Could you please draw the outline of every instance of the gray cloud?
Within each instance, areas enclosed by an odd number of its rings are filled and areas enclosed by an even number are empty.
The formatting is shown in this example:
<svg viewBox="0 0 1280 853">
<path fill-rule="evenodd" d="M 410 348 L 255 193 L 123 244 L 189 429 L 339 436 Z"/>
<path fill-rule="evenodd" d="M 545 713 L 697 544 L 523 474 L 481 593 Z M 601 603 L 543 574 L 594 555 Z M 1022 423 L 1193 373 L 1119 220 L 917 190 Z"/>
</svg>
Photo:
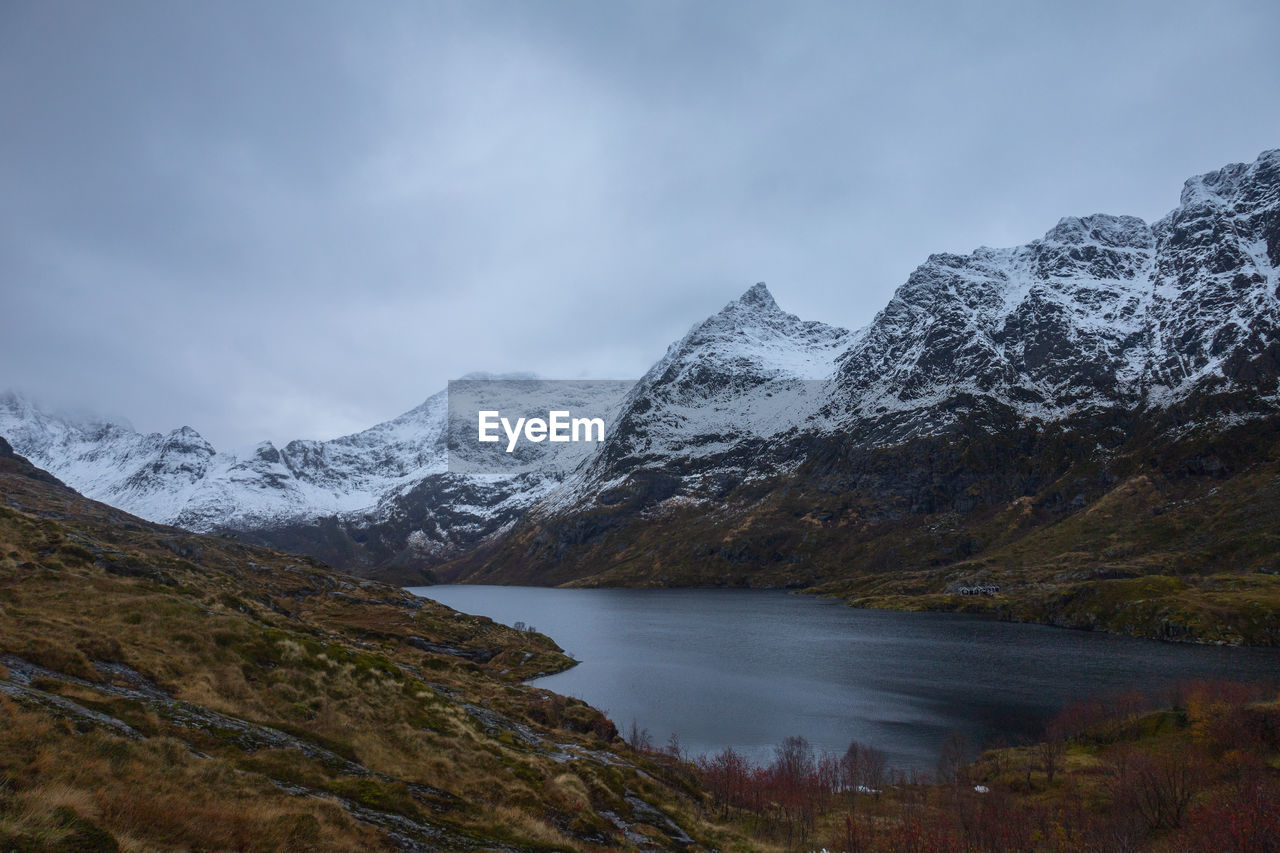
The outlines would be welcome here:
<svg viewBox="0 0 1280 853">
<path fill-rule="evenodd" d="M 54 402 L 127 416 L 143 429 L 192 424 L 222 448 L 263 438 L 328 437 L 392 417 L 469 370 L 533 370 L 549 376 L 636 377 L 685 329 L 759 279 L 768 281 L 782 306 L 804 316 L 855 328 L 867 322 L 927 253 L 1020 243 L 1039 236 L 1064 215 L 1102 211 L 1156 218 L 1175 205 L 1181 179 L 1280 145 L 1280 64 L 1271 42 L 1280 25 L 1275 3 L 718 3 L 634 2 L 300 3 L 91 2 L 0 5 L 0 262 L 5 310 L 0 317 L 0 382 Z"/>
</svg>

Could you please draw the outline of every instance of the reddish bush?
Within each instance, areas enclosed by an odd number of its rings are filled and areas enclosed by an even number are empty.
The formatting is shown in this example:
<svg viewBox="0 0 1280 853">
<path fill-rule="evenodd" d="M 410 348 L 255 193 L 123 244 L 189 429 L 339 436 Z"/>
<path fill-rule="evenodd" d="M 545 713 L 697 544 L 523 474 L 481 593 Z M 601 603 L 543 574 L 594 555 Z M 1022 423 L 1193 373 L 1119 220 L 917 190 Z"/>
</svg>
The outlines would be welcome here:
<svg viewBox="0 0 1280 853">
<path fill-rule="evenodd" d="M 1127 811 L 1139 815 L 1150 829 L 1175 828 L 1180 827 L 1192 799 L 1204 784 L 1206 763 L 1199 751 L 1190 747 L 1153 755 L 1136 751 L 1127 755 L 1125 767 L 1118 767 L 1112 786 L 1113 808 L 1122 813 Z"/>
<path fill-rule="evenodd" d="M 716 802 L 726 811 L 728 807 L 751 808 L 753 804 L 749 797 L 751 783 L 752 769 L 744 757 L 731 748 L 727 748 L 713 757 L 700 759 L 699 766 L 705 786 L 711 793 Z"/>
<path fill-rule="evenodd" d="M 1280 781 L 1262 771 L 1250 774 L 1231 787 L 1219 792 L 1210 800 L 1194 809 L 1189 816 L 1185 849 L 1207 853 L 1280 853 Z"/>
</svg>

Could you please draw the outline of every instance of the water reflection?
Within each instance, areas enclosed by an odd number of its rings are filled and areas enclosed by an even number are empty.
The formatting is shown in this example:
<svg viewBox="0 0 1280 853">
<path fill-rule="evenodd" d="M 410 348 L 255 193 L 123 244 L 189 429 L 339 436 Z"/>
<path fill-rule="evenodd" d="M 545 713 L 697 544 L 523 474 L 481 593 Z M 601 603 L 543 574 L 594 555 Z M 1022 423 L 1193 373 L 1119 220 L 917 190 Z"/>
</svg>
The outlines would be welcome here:
<svg viewBox="0 0 1280 853">
<path fill-rule="evenodd" d="M 571 670 L 536 681 L 539 686 L 580 698 L 607 712 L 621 730 L 628 731 L 633 720 L 661 745 L 673 731 L 693 754 L 732 746 L 760 763 L 772 759 L 773 746 L 789 735 L 802 734 L 819 749 L 842 752 L 853 738 L 880 747 L 894 766 L 932 768 L 943 742 L 956 730 L 975 746 L 1035 736 L 1052 713 L 1078 698 L 1136 688 L 1152 693 L 1191 678 L 1280 678 L 1280 650 L 1171 645 L 1103 634 L 997 622 L 963 615 L 854 610 L 834 601 L 773 591 L 727 590 L 567 590 L 520 587 L 444 586 L 411 589 L 463 611 L 533 625 L 583 662 Z"/>
</svg>

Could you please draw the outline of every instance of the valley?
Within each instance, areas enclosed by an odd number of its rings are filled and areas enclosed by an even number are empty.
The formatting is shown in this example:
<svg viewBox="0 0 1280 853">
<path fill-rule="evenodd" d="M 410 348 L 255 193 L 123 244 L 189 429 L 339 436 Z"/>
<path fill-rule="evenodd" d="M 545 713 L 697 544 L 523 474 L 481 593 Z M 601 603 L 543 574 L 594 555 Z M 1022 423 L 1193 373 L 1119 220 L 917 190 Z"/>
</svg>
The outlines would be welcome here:
<svg viewBox="0 0 1280 853">
<path fill-rule="evenodd" d="M 441 392 L 399 418 L 335 440 L 260 444 L 247 453 L 218 453 L 190 427 L 146 436 L 119 424 L 61 417 L 13 393 L 0 398 L 0 431 L 16 448 L 90 496 L 156 521 L 312 555 L 346 571 L 406 584 L 452 582 L 600 586 L 737 585 L 811 590 L 866 607 L 983 611 L 1008 619 L 1090 628 L 1176 641 L 1274 645 L 1280 639 L 1274 514 L 1280 491 L 1280 342 L 1280 151 L 1268 153 L 1186 181 L 1178 207 L 1153 225 L 1125 216 L 1068 217 L 1027 246 L 930 256 L 868 327 L 852 332 L 785 313 L 762 283 L 691 329 L 639 381 L 584 385 L 573 405 L 600 414 L 607 438 L 584 453 L 568 441 L 544 461 L 495 472 L 452 470 L 448 393 Z M 478 374 L 472 385 L 528 382 L 544 411 L 563 410 L 552 382 Z M 973 585 L 999 586 L 991 596 L 960 596 L 954 590 Z"/>
<path fill-rule="evenodd" d="M 752 759 L 731 748 L 698 757 L 673 737 L 664 747 L 634 723 L 624 735 L 605 714 L 580 701 L 520 682 L 575 664 L 547 635 L 463 614 L 388 585 L 336 573 L 318 561 L 147 522 L 79 495 L 0 444 L 0 847 L 18 851 L 262 849 L 452 851 L 649 850 L 794 851 L 818 848 L 870 851 L 1269 850 L 1276 833 L 1276 685 L 1201 679 L 1167 690 L 1102 694 L 1061 707 L 1037 742 L 977 750 L 959 731 L 942 745 L 934 773 L 893 765 L 875 744 L 860 740 L 834 752 L 793 734 Z M 1181 650 L 1239 655 L 1241 649 Z"/>
</svg>

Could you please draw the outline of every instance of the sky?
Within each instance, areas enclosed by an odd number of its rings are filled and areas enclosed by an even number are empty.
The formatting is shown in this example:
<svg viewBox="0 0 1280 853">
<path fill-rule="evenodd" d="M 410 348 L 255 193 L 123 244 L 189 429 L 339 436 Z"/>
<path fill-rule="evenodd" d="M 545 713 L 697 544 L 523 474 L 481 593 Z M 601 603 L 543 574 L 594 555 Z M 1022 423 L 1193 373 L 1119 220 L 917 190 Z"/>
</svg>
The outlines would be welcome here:
<svg viewBox="0 0 1280 853">
<path fill-rule="evenodd" d="M 0 384 L 59 408 L 120 418 L 151 432 L 190 424 L 220 449 L 234 450 L 264 439 L 333 438 L 396 416 L 470 371 L 531 371 L 550 378 L 637 378 L 694 324 L 763 280 L 786 311 L 853 329 L 867 324 L 929 253 L 1028 243 L 1066 216 L 1103 212 L 1157 219 L 1175 207 L 1183 180 L 1280 146 L 1280 3 L 1261 2 L 754 2 L 750 0 L 538 0 L 435 2 L 0 0 Z"/>
</svg>

